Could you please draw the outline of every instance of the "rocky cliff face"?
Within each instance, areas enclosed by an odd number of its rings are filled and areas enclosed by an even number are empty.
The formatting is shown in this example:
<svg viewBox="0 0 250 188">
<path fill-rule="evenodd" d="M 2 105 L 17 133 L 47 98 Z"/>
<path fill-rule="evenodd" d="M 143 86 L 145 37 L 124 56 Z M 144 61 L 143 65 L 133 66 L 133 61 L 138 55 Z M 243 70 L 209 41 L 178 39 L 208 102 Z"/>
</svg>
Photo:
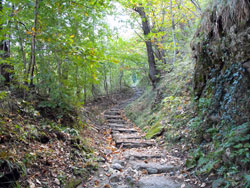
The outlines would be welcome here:
<svg viewBox="0 0 250 188">
<path fill-rule="evenodd" d="M 214 0 L 209 7 L 209 10 L 204 13 L 200 26 L 195 35 L 191 46 L 193 51 L 193 55 L 195 60 L 194 87 L 195 96 L 202 101 L 207 101 L 208 109 L 204 115 L 204 117 L 207 123 L 218 124 L 224 123 L 229 124 L 239 125 L 250 121 L 250 0 Z"/>
</svg>

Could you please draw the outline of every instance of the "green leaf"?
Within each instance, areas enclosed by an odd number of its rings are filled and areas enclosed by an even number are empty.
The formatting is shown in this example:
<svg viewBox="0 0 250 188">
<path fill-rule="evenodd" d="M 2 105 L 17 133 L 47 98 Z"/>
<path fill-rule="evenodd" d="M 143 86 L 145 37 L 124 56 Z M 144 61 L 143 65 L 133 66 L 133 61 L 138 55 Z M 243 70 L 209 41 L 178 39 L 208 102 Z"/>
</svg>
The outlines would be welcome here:
<svg viewBox="0 0 250 188">
<path fill-rule="evenodd" d="M 250 183 L 250 175 L 248 174 L 247 173 L 244 177 L 247 182 Z"/>
<path fill-rule="evenodd" d="M 242 148 L 244 146 L 241 144 L 241 143 L 234 146 L 233 147 L 237 149 Z"/>
</svg>

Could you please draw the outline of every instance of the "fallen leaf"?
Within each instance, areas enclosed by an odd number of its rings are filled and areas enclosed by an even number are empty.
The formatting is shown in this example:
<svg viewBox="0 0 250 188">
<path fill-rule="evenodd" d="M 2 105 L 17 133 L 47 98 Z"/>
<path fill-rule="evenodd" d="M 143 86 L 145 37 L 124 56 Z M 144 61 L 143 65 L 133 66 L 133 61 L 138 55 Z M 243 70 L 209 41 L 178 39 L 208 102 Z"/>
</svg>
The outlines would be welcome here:
<svg viewBox="0 0 250 188">
<path fill-rule="evenodd" d="M 38 184 L 42 184 L 41 183 L 37 178 L 36 181 Z"/>
<path fill-rule="evenodd" d="M 108 177 L 112 176 L 111 175 L 111 174 L 106 173 L 108 174 L 104 174 Z"/>
<path fill-rule="evenodd" d="M 145 169 L 143 169 L 142 172 L 142 174 L 148 174 L 148 171 Z"/>
<path fill-rule="evenodd" d="M 201 186 L 201 187 L 205 187 L 206 185 L 206 183 L 202 183 Z"/>
<path fill-rule="evenodd" d="M 100 182 L 97 180 L 95 180 L 95 186 L 98 186 Z"/>
<path fill-rule="evenodd" d="M 28 182 L 30 186 L 30 188 L 36 188 L 35 184 L 30 180 L 28 180 Z"/>
<path fill-rule="evenodd" d="M 59 185 L 60 185 L 60 183 L 59 179 L 56 178 L 55 181 L 56 184 Z"/>
</svg>

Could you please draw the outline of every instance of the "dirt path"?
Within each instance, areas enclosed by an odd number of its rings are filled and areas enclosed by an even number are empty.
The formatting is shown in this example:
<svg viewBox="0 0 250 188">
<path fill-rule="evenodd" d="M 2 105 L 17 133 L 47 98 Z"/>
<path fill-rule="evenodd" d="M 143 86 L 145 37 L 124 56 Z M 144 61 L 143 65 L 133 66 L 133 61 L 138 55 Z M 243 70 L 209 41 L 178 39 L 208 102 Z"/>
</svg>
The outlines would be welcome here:
<svg viewBox="0 0 250 188">
<path fill-rule="evenodd" d="M 140 91 L 136 90 L 136 94 L 135 97 L 120 104 L 105 112 L 104 116 L 107 121 L 105 135 L 107 144 L 103 149 L 105 156 L 105 161 L 101 166 L 98 172 L 84 185 L 79 186 L 78 188 L 84 188 L 82 187 L 93 188 L 95 187 L 100 188 L 179 188 L 194 187 L 196 186 L 191 186 L 184 182 L 184 178 L 181 173 L 180 167 L 184 164 L 181 159 L 171 156 L 163 148 L 158 146 L 155 140 L 146 140 L 143 138 L 143 134 L 140 129 L 127 120 L 123 113 L 123 108 L 129 103 L 140 95 Z"/>
</svg>

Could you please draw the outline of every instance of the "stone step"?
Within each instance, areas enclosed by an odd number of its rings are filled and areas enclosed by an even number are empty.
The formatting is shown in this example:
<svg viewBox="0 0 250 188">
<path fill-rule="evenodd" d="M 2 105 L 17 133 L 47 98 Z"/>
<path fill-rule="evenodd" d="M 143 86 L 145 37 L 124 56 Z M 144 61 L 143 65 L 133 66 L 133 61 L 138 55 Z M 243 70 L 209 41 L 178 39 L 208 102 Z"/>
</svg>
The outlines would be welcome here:
<svg viewBox="0 0 250 188">
<path fill-rule="evenodd" d="M 155 175 L 149 175 L 145 176 L 142 176 L 139 180 L 136 187 L 139 188 L 179 188 L 183 185 L 175 181 L 169 177 L 163 175 L 159 176 Z M 186 186 L 184 187 L 186 188 Z"/>
<path fill-rule="evenodd" d="M 124 155 L 125 159 L 128 160 L 133 159 L 131 160 L 137 159 L 138 160 L 153 159 L 159 159 L 163 156 L 159 155 L 151 155 L 143 154 L 145 155 L 141 154 L 143 155 Z"/>
<path fill-rule="evenodd" d="M 132 160 L 136 159 L 140 160 L 151 159 L 159 159 L 164 157 L 164 155 L 161 150 L 157 151 L 156 151 L 152 149 L 153 151 L 154 152 L 150 152 L 151 149 L 149 149 L 142 151 L 143 150 L 138 151 L 132 150 L 127 150 L 124 152 L 124 156 L 126 160 L 128 160 L 132 159 Z"/>
<path fill-rule="evenodd" d="M 105 112 L 104 115 L 112 115 L 116 116 L 117 115 L 121 115 L 121 113 L 120 112 L 116 112 L 108 111 L 109 112 Z"/>
<path fill-rule="evenodd" d="M 137 133 L 133 133 L 127 134 L 123 133 L 125 134 L 116 133 L 118 134 L 113 134 L 113 138 L 114 140 L 123 139 L 141 139 L 142 137 Z"/>
<path fill-rule="evenodd" d="M 117 126 L 122 126 L 122 124 L 124 128 L 131 128 L 128 124 L 122 123 L 121 123 L 107 122 L 107 125 L 110 126 L 116 127 Z"/>
<path fill-rule="evenodd" d="M 124 128 L 128 128 L 124 125 L 126 124 L 108 124 L 108 126 L 112 129 L 117 129 L 117 128 L 119 129 L 122 128 L 120 129 Z"/>
<path fill-rule="evenodd" d="M 146 163 L 147 162 L 141 161 L 131 161 L 130 164 L 133 169 L 140 170 L 147 170 L 148 174 L 155 174 L 168 173 L 174 171 L 176 171 L 178 168 L 172 165 L 168 164 L 162 164 L 159 162 L 152 162 L 150 161 Z"/>
<path fill-rule="evenodd" d="M 124 120 L 112 119 L 107 119 L 107 122 L 110 123 L 123 124 L 126 122 Z"/>
<path fill-rule="evenodd" d="M 117 127 L 121 128 L 125 128 L 130 129 L 135 127 L 131 124 L 119 123 L 108 123 L 107 126 L 115 128 L 119 128 Z"/>
<path fill-rule="evenodd" d="M 125 133 L 135 133 L 138 131 L 136 129 L 132 128 L 113 128 L 111 131 L 111 133 L 118 133 L 116 132 Z"/>
<path fill-rule="evenodd" d="M 111 112 L 120 112 L 122 110 L 118 108 L 114 108 L 109 110 Z"/>
<path fill-rule="evenodd" d="M 106 119 L 121 119 L 123 118 L 119 115 L 104 115 Z"/>
<path fill-rule="evenodd" d="M 115 147 L 128 148 L 139 148 L 148 147 L 152 146 L 152 144 L 144 143 L 120 143 L 115 145 L 117 146 Z"/>
<path fill-rule="evenodd" d="M 153 141 L 151 141 L 139 139 L 118 139 L 120 140 L 115 140 L 116 146 L 117 147 L 123 146 L 121 147 L 125 148 L 136 148 L 147 147 L 152 146 L 156 143 Z"/>
</svg>

